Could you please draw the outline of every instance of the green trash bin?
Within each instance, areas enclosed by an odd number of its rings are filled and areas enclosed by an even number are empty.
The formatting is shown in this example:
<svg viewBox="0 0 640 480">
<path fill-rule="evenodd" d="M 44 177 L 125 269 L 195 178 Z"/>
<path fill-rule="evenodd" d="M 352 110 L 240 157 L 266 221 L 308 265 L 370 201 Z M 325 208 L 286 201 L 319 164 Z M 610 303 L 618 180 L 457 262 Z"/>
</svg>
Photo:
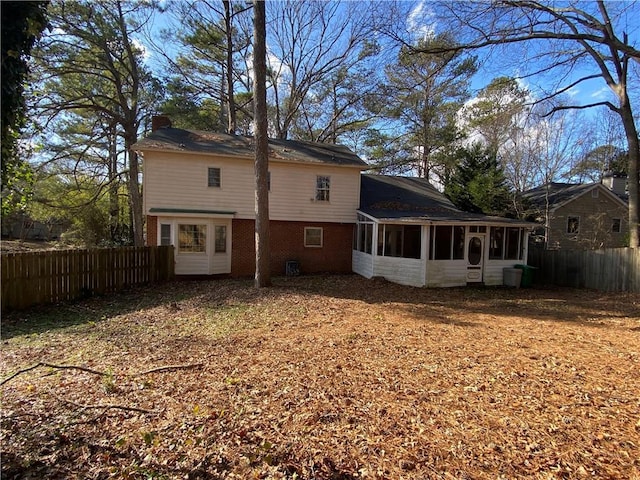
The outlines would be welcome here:
<svg viewBox="0 0 640 480">
<path fill-rule="evenodd" d="M 528 265 L 518 264 L 513 267 L 523 270 L 522 271 L 521 287 L 525 288 L 533 286 L 534 272 L 537 268 Z"/>
</svg>

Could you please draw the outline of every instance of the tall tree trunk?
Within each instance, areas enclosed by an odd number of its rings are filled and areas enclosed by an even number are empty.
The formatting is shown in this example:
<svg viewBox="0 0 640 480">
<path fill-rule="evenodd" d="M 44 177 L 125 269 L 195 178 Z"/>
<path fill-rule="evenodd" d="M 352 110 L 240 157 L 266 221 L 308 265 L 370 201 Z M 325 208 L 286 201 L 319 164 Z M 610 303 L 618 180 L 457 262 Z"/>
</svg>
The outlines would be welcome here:
<svg viewBox="0 0 640 480">
<path fill-rule="evenodd" d="M 125 139 L 125 147 L 129 161 L 128 176 L 128 184 L 129 200 L 132 224 L 134 246 L 144 246 L 143 230 L 144 226 L 143 217 L 142 197 L 139 179 L 139 171 L 138 154 L 130 148 L 135 142 L 135 136 L 133 142 L 129 138 Z"/>
<path fill-rule="evenodd" d="M 640 143 L 638 139 L 638 135 L 630 108 L 629 107 L 628 112 L 623 111 L 622 115 L 628 144 L 628 183 L 629 205 L 629 245 L 633 248 L 640 248 L 640 210 L 639 206 L 640 198 L 639 186 L 640 182 L 639 166 L 640 148 Z"/>
<path fill-rule="evenodd" d="M 267 124 L 266 81 L 266 36 L 265 5 L 264 1 L 254 0 L 254 33 L 253 60 L 254 80 L 253 84 L 255 139 L 255 173 L 256 179 L 255 202 L 255 237 L 256 257 L 255 286 L 259 288 L 271 286 L 270 261 L 269 217 L 268 192 L 268 147 Z"/>
<path fill-rule="evenodd" d="M 108 189 L 109 211 L 109 220 L 110 240 L 115 243 L 118 239 L 119 227 L 119 189 L 117 155 L 117 134 L 115 126 L 111 126 L 108 136 L 109 148 L 108 169 L 109 185 Z"/>
<path fill-rule="evenodd" d="M 236 112 L 234 96 L 234 88 L 233 75 L 234 71 L 233 60 L 233 42 L 232 19 L 232 14 L 229 0 L 224 0 L 223 2 L 225 14 L 224 16 L 226 39 L 226 69 L 227 95 L 228 125 L 228 134 L 235 134 L 237 129 Z"/>
</svg>

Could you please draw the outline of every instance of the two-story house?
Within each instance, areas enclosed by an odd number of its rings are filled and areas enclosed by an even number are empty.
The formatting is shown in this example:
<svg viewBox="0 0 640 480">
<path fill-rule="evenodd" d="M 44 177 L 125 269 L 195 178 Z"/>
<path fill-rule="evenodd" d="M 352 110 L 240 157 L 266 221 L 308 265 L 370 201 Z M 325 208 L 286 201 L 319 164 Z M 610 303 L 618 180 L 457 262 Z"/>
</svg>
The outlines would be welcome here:
<svg viewBox="0 0 640 480">
<path fill-rule="evenodd" d="M 504 269 L 526 262 L 530 222 L 461 212 L 425 179 L 361 174 L 368 166 L 354 153 L 342 146 L 309 142 L 269 139 L 269 200 L 272 273 L 284 274 L 290 261 L 298 265 L 300 272 L 355 272 L 368 278 L 380 276 L 397 283 L 418 286 L 458 286 L 473 284 L 502 285 Z M 255 270 L 255 204 L 254 151 L 251 138 L 210 132 L 188 131 L 171 127 L 166 117 L 156 117 L 154 132 L 133 147 L 143 156 L 144 178 L 144 206 L 147 224 L 147 245 L 175 245 L 177 275 L 229 274 L 233 276 L 252 276 Z"/>
<path fill-rule="evenodd" d="M 579 184 L 551 183 L 537 187 L 524 193 L 523 197 L 529 206 L 529 217 L 540 224 L 540 231 L 534 238 L 548 249 L 588 249 L 622 247 L 628 244 L 628 205 L 625 192 L 626 177 L 606 176 L 602 183 Z"/>
<path fill-rule="evenodd" d="M 230 274 L 234 276 L 251 276 L 255 270 L 255 184 L 253 138 L 209 132 L 196 132 L 171 127 L 167 117 L 155 117 L 154 132 L 133 146 L 143 157 L 144 184 L 143 197 L 147 228 L 146 241 L 148 245 L 176 245 L 176 274 Z M 269 139 L 269 194 L 271 265 L 273 274 L 284 274 L 287 261 L 297 261 L 301 272 L 351 272 L 351 245 L 360 194 L 360 174 L 368 165 L 346 147 L 309 142 Z"/>
</svg>

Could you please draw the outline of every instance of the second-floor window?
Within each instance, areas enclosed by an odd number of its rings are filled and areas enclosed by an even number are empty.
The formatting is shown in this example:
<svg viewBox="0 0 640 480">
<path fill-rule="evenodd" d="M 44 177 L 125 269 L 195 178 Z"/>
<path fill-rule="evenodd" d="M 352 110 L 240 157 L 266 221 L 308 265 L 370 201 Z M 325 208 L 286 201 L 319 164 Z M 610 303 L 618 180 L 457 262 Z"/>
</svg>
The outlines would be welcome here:
<svg viewBox="0 0 640 480">
<path fill-rule="evenodd" d="M 208 170 L 208 186 L 211 187 L 221 187 L 221 172 L 220 168 L 214 167 L 209 167 Z"/>
<path fill-rule="evenodd" d="M 328 202 L 330 199 L 330 176 L 317 176 L 316 187 L 316 194 L 315 201 L 324 201 Z"/>
</svg>

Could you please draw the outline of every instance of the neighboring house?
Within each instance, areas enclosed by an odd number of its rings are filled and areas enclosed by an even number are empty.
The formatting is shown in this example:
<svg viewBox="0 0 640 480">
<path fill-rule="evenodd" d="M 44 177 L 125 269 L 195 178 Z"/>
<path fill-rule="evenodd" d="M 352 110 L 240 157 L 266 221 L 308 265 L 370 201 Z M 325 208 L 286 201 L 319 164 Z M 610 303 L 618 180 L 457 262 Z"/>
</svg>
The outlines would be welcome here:
<svg viewBox="0 0 640 480">
<path fill-rule="evenodd" d="M 550 183 L 525 192 L 523 196 L 529 207 L 530 217 L 542 226 L 533 239 L 549 249 L 592 249 L 608 247 L 622 247 L 628 244 L 628 205 L 624 191 L 624 180 L 619 177 L 606 177 L 603 183 L 579 184 Z"/>
<path fill-rule="evenodd" d="M 70 228 L 69 223 L 58 219 L 52 219 L 46 222 L 42 222 L 34 220 L 27 215 L 22 213 L 6 215 L 2 217 L 2 237 L 12 238 L 24 240 L 40 240 L 47 241 L 58 240 L 65 231 Z"/>
<path fill-rule="evenodd" d="M 519 264 L 526 264 L 529 230 L 535 225 L 527 222 L 464 212 L 458 209 L 425 179 L 376 175 L 362 175 L 357 227 L 354 237 L 353 271 L 367 278 L 380 276 L 394 282 L 408 285 L 434 287 L 461 286 L 469 284 L 503 285 L 503 269 Z"/>
<path fill-rule="evenodd" d="M 198 132 L 171 128 L 167 117 L 154 117 L 154 132 L 133 146 L 143 157 L 144 186 L 143 194 L 147 228 L 146 241 L 148 245 L 172 244 L 176 247 L 176 274 L 230 274 L 234 276 L 251 276 L 255 270 L 255 183 L 253 138 L 208 132 Z M 285 274 L 287 261 L 298 262 L 300 272 L 351 272 L 351 249 L 353 232 L 360 195 L 360 174 L 368 165 L 346 147 L 319 143 L 269 139 L 269 196 L 271 263 L 272 274 Z"/>
</svg>

